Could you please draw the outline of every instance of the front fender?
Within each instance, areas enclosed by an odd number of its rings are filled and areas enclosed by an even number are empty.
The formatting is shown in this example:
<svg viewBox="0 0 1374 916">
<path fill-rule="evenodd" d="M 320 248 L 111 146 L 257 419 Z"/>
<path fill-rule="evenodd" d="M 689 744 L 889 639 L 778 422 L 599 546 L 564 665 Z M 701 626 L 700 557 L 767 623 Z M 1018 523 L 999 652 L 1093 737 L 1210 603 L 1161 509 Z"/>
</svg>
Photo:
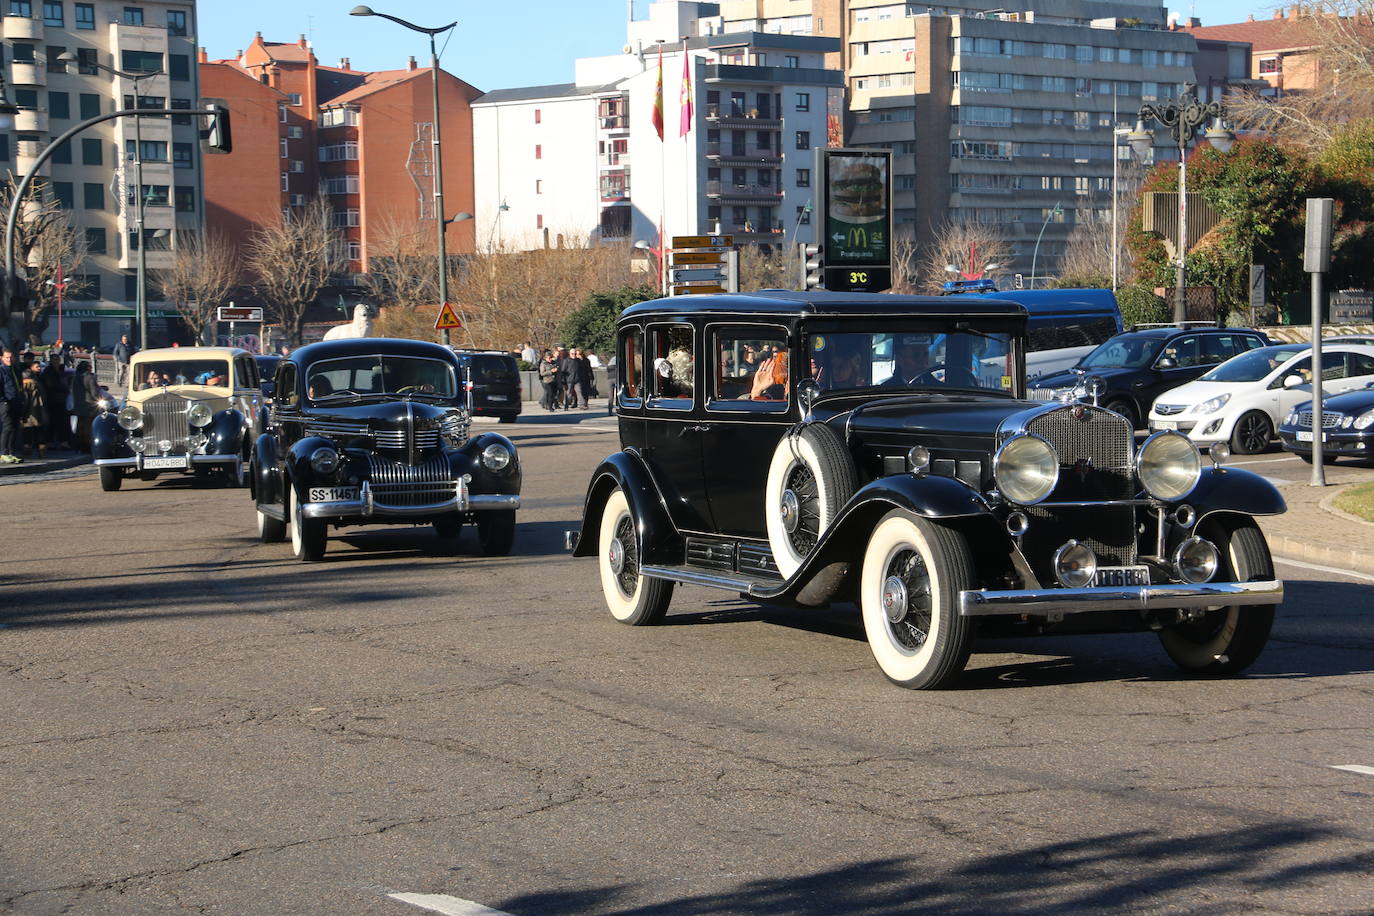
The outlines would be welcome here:
<svg viewBox="0 0 1374 916">
<path fill-rule="evenodd" d="M 1286 502 L 1274 485 L 1259 475 L 1243 469 L 1222 467 L 1204 469 L 1199 483 L 1183 501 L 1196 508 L 1199 519 L 1214 512 L 1237 512 L 1253 516 L 1276 515 L 1286 512 Z"/>
<path fill-rule="evenodd" d="M 231 454 L 242 454 L 245 423 L 243 414 L 235 409 L 226 409 L 214 415 L 205 431 L 209 441 L 206 452 L 216 455 Z"/>
<path fill-rule="evenodd" d="M 648 565 L 674 565 L 683 562 L 683 542 L 641 457 L 634 452 L 622 451 L 609 456 L 595 469 L 588 487 L 580 536 L 573 555 L 577 557 L 594 556 L 597 552 L 601 518 L 606 502 L 617 487 L 623 491 L 636 521 L 641 547 L 641 563 Z"/>
<path fill-rule="evenodd" d="M 470 492 L 484 494 L 520 494 L 523 476 L 519 454 L 515 444 L 505 436 L 492 432 L 485 432 L 473 438 L 460 449 L 454 461 L 454 472 L 471 474 Z M 493 444 L 499 444 L 511 453 L 511 462 L 500 472 L 490 471 L 483 466 L 480 457 L 483 451 Z"/>
<path fill-rule="evenodd" d="M 256 503 L 267 505 L 284 505 L 283 492 L 280 481 L 280 456 L 278 450 L 278 441 L 275 435 L 268 434 L 257 437 L 253 447 L 253 465 L 250 480 L 251 493 Z"/>
<path fill-rule="evenodd" d="M 121 458 L 131 457 L 132 452 L 127 445 L 127 433 L 118 425 L 116 415 L 108 412 L 101 414 L 94 418 L 91 431 L 92 443 L 92 454 L 94 459 Z"/>
<path fill-rule="evenodd" d="M 310 465 L 310 456 L 317 448 L 326 447 L 338 450 L 334 442 L 320 436 L 308 436 L 293 443 L 284 461 L 287 478 L 283 485 L 294 485 L 299 495 L 306 488 L 319 482 L 319 476 Z"/>
</svg>

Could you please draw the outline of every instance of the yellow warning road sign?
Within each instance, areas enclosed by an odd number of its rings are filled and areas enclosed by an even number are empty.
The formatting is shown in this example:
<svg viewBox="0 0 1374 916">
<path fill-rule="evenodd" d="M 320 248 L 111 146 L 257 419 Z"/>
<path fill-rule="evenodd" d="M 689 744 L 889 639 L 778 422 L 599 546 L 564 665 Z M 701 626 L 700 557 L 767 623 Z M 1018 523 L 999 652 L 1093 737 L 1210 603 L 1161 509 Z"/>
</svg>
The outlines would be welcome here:
<svg viewBox="0 0 1374 916">
<path fill-rule="evenodd" d="M 462 327 L 462 323 L 451 303 L 444 303 L 440 310 L 434 326 L 436 330 L 453 329 L 457 329 Z"/>
</svg>

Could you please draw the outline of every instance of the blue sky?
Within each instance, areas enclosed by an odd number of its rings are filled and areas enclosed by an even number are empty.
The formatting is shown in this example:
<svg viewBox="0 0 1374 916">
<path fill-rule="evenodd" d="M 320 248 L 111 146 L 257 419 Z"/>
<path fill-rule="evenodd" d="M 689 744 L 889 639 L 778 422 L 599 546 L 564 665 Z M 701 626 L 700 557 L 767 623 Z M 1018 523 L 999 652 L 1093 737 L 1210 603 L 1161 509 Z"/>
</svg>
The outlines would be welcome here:
<svg viewBox="0 0 1374 916">
<path fill-rule="evenodd" d="M 501 3 L 472 0 L 374 0 L 372 7 L 425 26 L 442 25 L 457 18 L 459 24 L 441 55 L 441 66 L 482 90 L 566 82 L 573 80 L 573 58 L 618 53 L 625 42 L 626 0 L 507 0 Z M 301 33 L 312 39 L 320 63 L 334 65 L 346 55 L 354 68 L 372 70 L 403 68 L 409 54 L 424 62 L 428 55 L 428 38 L 381 19 L 348 16 L 354 0 L 204 0 L 199 4 L 200 40 L 212 59 L 229 57 L 248 44 L 259 29 L 267 40 L 294 41 Z M 1251 11 L 1258 18 L 1270 17 L 1274 5 L 1257 6 L 1246 0 L 1198 0 L 1176 8 L 1182 17 L 1199 16 L 1206 26 L 1243 21 Z M 642 10 L 648 0 L 637 0 L 637 8 Z"/>
</svg>

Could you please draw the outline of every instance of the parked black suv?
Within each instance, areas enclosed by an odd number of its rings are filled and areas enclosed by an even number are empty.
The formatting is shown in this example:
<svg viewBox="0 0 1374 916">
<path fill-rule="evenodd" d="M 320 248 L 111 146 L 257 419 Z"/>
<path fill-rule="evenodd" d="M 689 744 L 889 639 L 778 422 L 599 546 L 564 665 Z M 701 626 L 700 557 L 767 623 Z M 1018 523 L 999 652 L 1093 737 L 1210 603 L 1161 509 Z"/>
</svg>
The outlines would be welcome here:
<svg viewBox="0 0 1374 916">
<path fill-rule="evenodd" d="M 515 356 L 503 351 L 467 350 L 454 348 L 465 375 L 470 374 L 472 385 L 472 415 L 477 416 L 495 416 L 503 423 L 514 423 L 522 410 L 522 387 L 518 365 Z"/>
<path fill-rule="evenodd" d="M 1097 401 L 1107 408 L 1126 417 L 1135 429 L 1142 428 L 1156 396 L 1199 377 L 1211 368 L 1241 353 L 1267 345 L 1271 342 L 1260 332 L 1248 329 L 1167 326 L 1136 329 L 1116 335 L 1086 355 L 1071 369 L 1035 379 L 1029 386 L 1029 397 L 1036 400 L 1087 399 L 1091 379 L 1100 379 L 1103 386 Z"/>
</svg>

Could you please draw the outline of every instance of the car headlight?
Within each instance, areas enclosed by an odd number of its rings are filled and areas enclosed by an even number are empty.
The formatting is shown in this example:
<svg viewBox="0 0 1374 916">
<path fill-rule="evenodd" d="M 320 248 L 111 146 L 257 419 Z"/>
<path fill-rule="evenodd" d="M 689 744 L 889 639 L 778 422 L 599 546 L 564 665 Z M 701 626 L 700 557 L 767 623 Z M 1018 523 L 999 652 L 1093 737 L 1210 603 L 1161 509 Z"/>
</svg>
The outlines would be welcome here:
<svg viewBox="0 0 1374 916">
<path fill-rule="evenodd" d="M 1366 411 L 1355 417 L 1353 424 L 1354 428 L 1361 430 L 1368 428 L 1372 424 L 1374 424 L 1374 409 Z"/>
<path fill-rule="evenodd" d="M 1229 401 L 1231 397 L 1231 393 L 1225 393 L 1204 401 L 1195 408 L 1195 411 L 1200 414 L 1207 414 L 1214 413 L 1222 409 Z"/>
<path fill-rule="evenodd" d="M 1201 459 L 1197 448 L 1189 438 L 1174 431 L 1161 431 L 1150 436 L 1141 447 L 1136 459 L 1136 473 L 1142 485 L 1151 496 L 1164 501 L 1174 501 L 1182 498 L 1193 490 L 1201 477 Z"/>
<path fill-rule="evenodd" d="M 121 409 L 117 415 L 117 421 L 119 426 L 126 431 L 133 431 L 138 429 L 142 426 L 143 420 L 141 412 L 137 406 L 129 405 Z"/>
<path fill-rule="evenodd" d="M 489 471 L 503 471 L 510 463 L 512 456 L 510 450 L 500 443 L 493 443 L 485 448 L 481 454 L 481 462 Z"/>
<path fill-rule="evenodd" d="M 1288 426 L 1297 426 L 1297 411 L 1291 411 L 1285 418 L 1283 425 Z"/>
<path fill-rule="evenodd" d="M 97 405 L 101 410 L 107 412 L 119 410 L 119 403 L 117 399 L 113 397 L 102 397 L 97 401 Z"/>
<path fill-rule="evenodd" d="M 1003 443 L 994 457 L 993 472 L 997 488 L 1008 499 L 1021 505 L 1032 505 L 1045 499 L 1057 484 L 1059 471 L 1058 458 L 1052 446 L 1043 438 L 1030 434 L 1016 435 Z"/>
<path fill-rule="evenodd" d="M 213 414 L 209 407 L 202 403 L 196 403 L 191 406 L 187 413 L 188 422 L 193 426 L 199 428 L 207 426 L 211 421 Z"/>
<path fill-rule="evenodd" d="M 327 446 L 320 446 L 312 452 L 309 459 L 312 468 L 317 474 L 328 475 L 334 473 L 338 468 L 340 460 L 339 454 L 334 448 Z"/>
</svg>

